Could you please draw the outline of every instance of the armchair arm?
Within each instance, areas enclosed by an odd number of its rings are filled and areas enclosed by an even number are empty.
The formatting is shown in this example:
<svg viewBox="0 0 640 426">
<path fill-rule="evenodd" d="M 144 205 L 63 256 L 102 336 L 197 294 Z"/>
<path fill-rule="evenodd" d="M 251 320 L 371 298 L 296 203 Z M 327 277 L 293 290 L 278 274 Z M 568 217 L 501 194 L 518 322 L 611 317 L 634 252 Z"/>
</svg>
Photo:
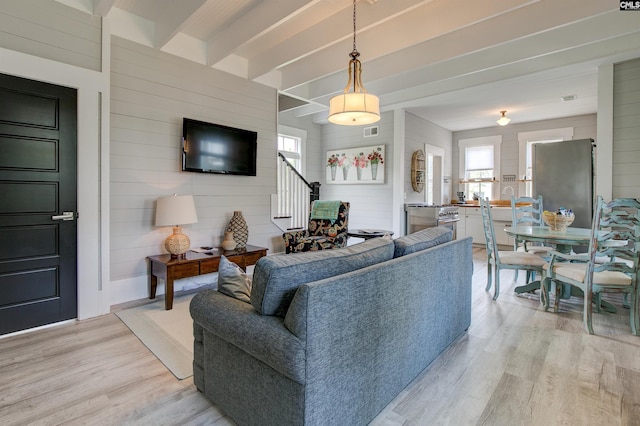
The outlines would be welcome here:
<svg viewBox="0 0 640 426">
<path fill-rule="evenodd" d="M 292 231 L 283 233 L 283 237 L 286 248 L 295 246 L 299 241 L 310 236 L 309 231 L 305 229 L 306 230 Z"/>
<path fill-rule="evenodd" d="M 267 316 L 261 315 L 254 310 L 251 304 L 243 302 L 214 290 L 204 290 L 193 297 L 190 306 L 190 313 L 194 322 L 194 330 L 197 325 L 216 336 L 268 365 L 296 382 L 305 383 L 305 351 L 304 342 L 289 331 L 285 326 L 282 318 L 275 316 Z M 214 351 L 214 346 L 206 349 Z"/>
</svg>

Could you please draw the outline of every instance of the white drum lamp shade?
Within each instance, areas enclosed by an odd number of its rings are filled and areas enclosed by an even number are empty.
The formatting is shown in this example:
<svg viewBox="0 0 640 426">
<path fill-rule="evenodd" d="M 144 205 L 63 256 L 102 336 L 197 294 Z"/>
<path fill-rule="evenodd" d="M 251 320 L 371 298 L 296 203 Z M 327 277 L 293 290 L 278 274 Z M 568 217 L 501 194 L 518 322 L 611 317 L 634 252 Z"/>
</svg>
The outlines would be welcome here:
<svg viewBox="0 0 640 426">
<path fill-rule="evenodd" d="M 380 120 L 379 105 L 379 98 L 372 94 L 360 92 L 350 92 L 335 96 L 330 100 L 329 121 L 335 124 L 344 125 L 364 125 L 374 123 Z"/>
<path fill-rule="evenodd" d="M 177 194 L 172 196 L 162 197 L 157 200 L 155 226 L 173 226 L 173 233 L 165 241 L 165 247 L 170 254 L 172 258 L 182 258 L 189 249 L 190 243 L 189 237 L 182 233 L 181 225 L 197 223 L 197 216 L 193 196 L 189 195 L 178 196 Z"/>
</svg>

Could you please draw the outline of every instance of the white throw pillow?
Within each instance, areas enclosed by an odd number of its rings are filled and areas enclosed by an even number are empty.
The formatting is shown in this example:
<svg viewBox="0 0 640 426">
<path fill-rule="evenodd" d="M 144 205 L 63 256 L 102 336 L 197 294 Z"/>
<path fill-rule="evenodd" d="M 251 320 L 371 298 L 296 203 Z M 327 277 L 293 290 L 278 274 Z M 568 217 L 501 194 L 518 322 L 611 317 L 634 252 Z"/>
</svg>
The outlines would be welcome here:
<svg viewBox="0 0 640 426">
<path fill-rule="evenodd" d="M 250 277 L 236 264 L 230 261 L 222 254 L 218 270 L 218 291 L 224 294 L 250 304 L 250 296 L 252 281 Z"/>
</svg>

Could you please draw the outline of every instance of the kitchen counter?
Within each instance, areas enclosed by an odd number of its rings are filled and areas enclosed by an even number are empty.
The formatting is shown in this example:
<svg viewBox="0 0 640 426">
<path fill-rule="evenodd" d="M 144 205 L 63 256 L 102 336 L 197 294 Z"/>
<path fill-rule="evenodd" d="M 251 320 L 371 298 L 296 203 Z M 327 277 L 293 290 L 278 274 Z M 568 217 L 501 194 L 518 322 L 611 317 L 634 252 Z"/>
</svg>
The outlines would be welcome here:
<svg viewBox="0 0 640 426">
<path fill-rule="evenodd" d="M 511 200 L 490 200 L 490 207 L 502 207 L 511 208 Z M 479 201 L 468 201 L 464 203 L 451 203 L 452 206 L 465 207 L 474 207 L 479 208 Z M 516 206 L 521 206 L 526 205 L 531 203 L 517 203 Z"/>
</svg>

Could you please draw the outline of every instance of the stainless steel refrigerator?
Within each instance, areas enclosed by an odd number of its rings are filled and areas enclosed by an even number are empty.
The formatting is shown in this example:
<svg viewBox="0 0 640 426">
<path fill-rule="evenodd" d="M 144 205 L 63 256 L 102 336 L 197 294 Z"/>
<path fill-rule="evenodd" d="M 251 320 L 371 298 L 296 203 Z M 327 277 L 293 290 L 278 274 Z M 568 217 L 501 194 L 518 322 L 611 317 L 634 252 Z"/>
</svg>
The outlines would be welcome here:
<svg viewBox="0 0 640 426">
<path fill-rule="evenodd" d="M 532 190 L 535 197 L 542 194 L 543 200 L 543 206 L 545 210 L 554 211 L 561 207 L 573 210 L 575 217 L 572 227 L 591 228 L 594 200 L 594 155 L 595 145 L 593 139 L 583 139 L 549 143 L 533 144 L 532 170 Z"/>
</svg>

